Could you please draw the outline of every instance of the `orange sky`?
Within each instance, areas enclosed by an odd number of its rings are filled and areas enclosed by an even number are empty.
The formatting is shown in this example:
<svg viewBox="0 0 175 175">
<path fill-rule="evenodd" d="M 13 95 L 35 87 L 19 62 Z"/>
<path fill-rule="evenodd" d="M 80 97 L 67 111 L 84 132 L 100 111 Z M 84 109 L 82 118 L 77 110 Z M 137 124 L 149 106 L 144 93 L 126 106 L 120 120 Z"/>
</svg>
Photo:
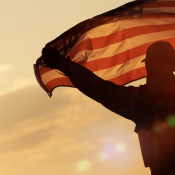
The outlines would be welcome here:
<svg viewBox="0 0 175 175">
<path fill-rule="evenodd" d="M 33 71 L 33 65 L 41 53 L 42 49 L 46 43 L 55 38 L 63 32 L 81 21 L 117 7 L 129 1 L 126 0 L 119 1 L 113 0 L 109 1 L 101 0 L 73 0 L 65 0 L 62 2 L 55 0 L 44 1 L 40 0 L 9 0 L 0 2 L 0 19 L 1 23 L 0 42 L 1 49 L 0 56 L 0 136 L 0 175 L 85 175 L 108 175 L 106 174 L 115 175 L 150 175 L 150 170 L 144 167 L 139 144 L 137 136 L 134 132 L 135 124 L 111 112 L 96 102 L 88 98 L 76 89 L 63 87 L 57 88 L 53 93 L 53 97 L 50 99 L 37 83 Z M 143 84 L 146 80 L 141 80 L 133 85 Z"/>
</svg>

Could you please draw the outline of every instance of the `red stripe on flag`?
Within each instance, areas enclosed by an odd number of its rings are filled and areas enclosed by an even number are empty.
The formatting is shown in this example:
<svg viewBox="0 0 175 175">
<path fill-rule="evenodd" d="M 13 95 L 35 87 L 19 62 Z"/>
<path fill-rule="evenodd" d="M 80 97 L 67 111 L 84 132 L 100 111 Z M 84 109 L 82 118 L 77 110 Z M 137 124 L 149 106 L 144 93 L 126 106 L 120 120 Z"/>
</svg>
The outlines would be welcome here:
<svg viewBox="0 0 175 175">
<path fill-rule="evenodd" d="M 120 76 L 109 80 L 110 81 L 111 81 L 116 84 L 121 85 L 123 85 L 134 80 L 138 80 L 137 79 L 145 77 L 147 75 L 146 68 L 144 67 L 140 68 L 139 68 L 131 71 Z"/>
<path fill-rule="evenodd" d="M 88 62 L 83 62 L 77 61 L 77 63 L 78 63 L 85 67 L 93 72 L 96 71 L 110 68 L 117 65 L 122 64 L 132 59 L 136 58 L 145 54 L 146 54 L 146 50 L 147 50 L 149 46 L 156 42 L 156 41 L 148 43 L 145 44 L 134 48 L 118 54 L 114 56 L 110 57 L 104 58 L 99 59 Z M 162 41 L 170 42 L 173 47 L 175 48 L 175 37 L 173 38 L 163 39 Z"/>
<path fill-rule="evenodd" d="M 103 58 L 95 60 L 88 62 L 76 62 L 78 63 L 85 67 L 93 72 L 96 71 L 110 68 L 120 64 L 123 64 L 128 61 L 137 57 L 141 56 L 145 54 L 147 49 L 153 42 L 151 43 L 145 44 L 134 48 L 118 54 L 111 57 Z"/>
<path fill-rule="evenodd" d="M 166 24 L 162 25 L 152 25 L 135 27 L 122 30 L 108 36 L 101 37 L 97 38 L 87 39 L 78 44 L 71 52 L 69 55 L 70 55 L 71 59 L 73 59 L 77 53 L 78 53 L 84 50 L 94 50 L 103 48 L 113 44 L 118 43 L 126 39 L 127 39 L 140 35 L 152 33 L 158 32 L 165 31 L 175 30 L 175 25 L 173 24 Z"/>
<path fill-rule="evenodd" d="M 80 64 L 93 72 L 96 71 L 110 68 L 117 65 L 122 64 L 130 60 L 143 55 L 146 54 L 146 51 L 150 45 L 156 42 L 156 41 L 148 43 L 147 43 L 129 50 L 126 51 L 118 54 L 114 56 L 110 57 L 104 58 L 99 59 L 88 62 L 78 61 L 74 61 Z M 174 38 L 170 38 L 162 40 L 163 41 L 170 42 L 173 47 L 175 48 L 175 36 Z M 50 71 L 51 69 L 49 68 L 47 69 L 44 67 L 40 69 L 40 76 L 44 75 L 41 73 L 48 73 L 44 71 L 46 70 Z M 41 71 L 42 69 L 46 69 L 45 70 Z"/>
<path fill-rule="evenodd" d="M 147 75 L 145 67 L 141 67 L 141 68 L 136 69 L 126 73 L 122 75 L 115 78 L 108 80 L 114 82 L 116 84 L 122 85 L 132 81 L 146 76 Z M 74 86 L 71 82 L 68 77 L 62 77 L 64 78 L 59 78 L 52 80 L 46 84 L 47 89 L 51 92 L 55 87 L 60 86 L 72 86 L 72 87 Z M 173 38 L 168 39 L 162 40 L 165 41 L 170 42 L 174 48 L 175 46 L 175 39 Z M 148 44 L 150 45 L 154 42 L 150 43 Z M 145 47 L 147 48 L 146 44 Z M 138 51 L 140 50 L 139 48 Z"/>
<path fill-rule="evenodd" d="M 46 73 L 50 71 L 51 70 L 53 70 L 51 68 L 47 67 L 43 67 L 39 69 L 40 76 L 41 76 Z"/>
<path fill-rule="evenodd" d="M 152 8 L 165 7 L 175 7 L 175 1 L 163 1 L 161 2 L 156 2 L 145 4 L 144 3 L 144 8 Z"/>
<path fill-rule="evenodd" d="M 119 31 L 113 34 L 107 36 L 95 38 L 89 39 L 87 39 L 78 44 L 71 52 L 69 55 L 70 55 L 71 59 L 74 58 L 75 55 L 79 52 L 85 50 L 94 50 L 102 48 L 112 44 L 120 42 L 124 40 L 125 39 L 124 32 L 125 34 L 125 30 L 121 30 L 123 31 Z"/>
<path fill-rule="evenodd" d="M 74 86 L 68 77 L 64 77 L 60 78 L 54 79 L 50 81 L 45 85 L 47 89 L 51 92 L 52 92 L 55 87 L 60 86 L 69 86 L 74 87 Z"/>
<path fill-rule="evenodd" d="M 96 60 L 88 62 L 76 62 L 78 63 L 90 70 L 94 72 L 95 71 L 106 69 L 110 68 L 117 65 L 122 64 L 130 60 L 143 55 L 146 54 L 146 51 L 151 44 L 155 43 L 156 42 L 152 42 L 145 44 L 134 48 L 121 53 L 111 57 L 103 58 Z M 169 38 L 171 39 L 166 39 L 161 41 L 166 41 L 171 43 L 175 49 L 175 38 Z"/>
<path fill-rule="evenodd" d="M 81 61 L 74 61 L 77 63 L 85 67 L 93 72 L 96 71 L 110 68 L 117 65 L 122 64 L 130 60 L 143 55 L 145 54 L 147 49 L 150 45 L 154 43 L 155 42 L 150 42 L 152 43 L 145 44 L 134 48 L 118 54 L 111 57 L 102 58 L 87 62 Z M 44 69 L 46 69 L 42 71 L 40 71 L 40 75 L 41 77 L 44 73 L 48 73 L 45 70 L 48 70 L 48 72 L 52 69 L 47 69 L 43 67 L 41 70 Z"/>
<path fill-rule="evenodd" d="M 167 14 L 163 13 L 165 14 L 161 13 L 142 13 L 142 19 L 156 18 L 175 18 L 175 14 L 170 13 L 168 14 Z"/>
</svg>

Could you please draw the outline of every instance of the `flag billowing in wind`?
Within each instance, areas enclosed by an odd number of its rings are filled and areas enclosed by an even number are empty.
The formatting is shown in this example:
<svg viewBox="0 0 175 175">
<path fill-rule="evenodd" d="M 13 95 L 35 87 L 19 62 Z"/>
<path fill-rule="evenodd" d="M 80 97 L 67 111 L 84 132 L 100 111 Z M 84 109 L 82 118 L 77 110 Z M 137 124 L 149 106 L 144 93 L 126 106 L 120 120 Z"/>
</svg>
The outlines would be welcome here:
<svg viewBox="0 0 175 175">
<path fill-rule="evenodd" d="M 175 47 L 175 0 L 136 0 L 120 7 L 82 22 L 78 24 L 64 33 L 54 40 L 48 43 L 47 45 L 58 50 L 64 57 L 70 56 L 71 60 L 80 64 L 93 72 L 98 76 L 105 80 L 108 80 L 120 85 L 123 85 L 135 80 L 146 77 L 147 73 L 146 74 L 145 64 L 141 62 L 145 57 L 147 48 L 155 42 L 161 40 L 170 42 L 173 47 Z M 51 96 L 53 89 L 58 86 L 74 86 L 69 79 L 63 73 L 58 70 L 48 68 L 44 64 L 41 56 L 34 65 L 36 78 L 43 89 Z"/>
</svg>

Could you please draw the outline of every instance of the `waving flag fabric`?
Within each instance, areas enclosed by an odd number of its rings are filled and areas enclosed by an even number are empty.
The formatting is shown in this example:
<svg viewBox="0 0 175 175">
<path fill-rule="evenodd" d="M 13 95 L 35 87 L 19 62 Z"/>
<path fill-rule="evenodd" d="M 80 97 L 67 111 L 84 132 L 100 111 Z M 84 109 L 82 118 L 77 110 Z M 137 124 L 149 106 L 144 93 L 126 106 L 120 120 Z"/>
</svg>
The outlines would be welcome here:
<svg viewBox="0 0 175 175">
<path fill-rule="evenodd" d="M 108 80 L 120 85 L 123 85 L 135 80 L 145 77 L 147 75 L 144 63 L 140 62 L 145 58 L 147 48 L 155 42 L 161 40 L 170 42 L 173 47 L 175 47 L 175 0 L 136 0 L 120 7 L 87 20 L 80 23 L 67 31 L 46 45 L 56 49 L 65 57 L 70 56 L 71 60 L 80 64 L 93 72 L 98 76 L 106 80 Z M 51 96 L 53 89 L 59 86 L 74 86 L 69 79 L 63 73 L 58 70 L 51 69 L 45 66 L 41 56 L 34 65 L 36 78 L 43 89 Z"/>
</svg>

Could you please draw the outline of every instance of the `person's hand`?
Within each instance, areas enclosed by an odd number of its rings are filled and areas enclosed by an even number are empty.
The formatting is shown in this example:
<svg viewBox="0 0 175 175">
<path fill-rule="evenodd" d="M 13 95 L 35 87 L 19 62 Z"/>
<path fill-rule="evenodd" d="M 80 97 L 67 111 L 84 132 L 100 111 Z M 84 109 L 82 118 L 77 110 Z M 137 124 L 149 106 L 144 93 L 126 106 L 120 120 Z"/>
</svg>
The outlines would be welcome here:
<svg viewBox="0 0 175 175">
<path fill-rule="evenodd" d="M 51 68 L 52 69 L 58 69 L 58 66 L 62 58 L 63 60 L 64 58 L 56 49 L 50 48 L 43 48 L 42 53 L 43 61 L 45 62 L 46 66 Z"/>
</svg>

